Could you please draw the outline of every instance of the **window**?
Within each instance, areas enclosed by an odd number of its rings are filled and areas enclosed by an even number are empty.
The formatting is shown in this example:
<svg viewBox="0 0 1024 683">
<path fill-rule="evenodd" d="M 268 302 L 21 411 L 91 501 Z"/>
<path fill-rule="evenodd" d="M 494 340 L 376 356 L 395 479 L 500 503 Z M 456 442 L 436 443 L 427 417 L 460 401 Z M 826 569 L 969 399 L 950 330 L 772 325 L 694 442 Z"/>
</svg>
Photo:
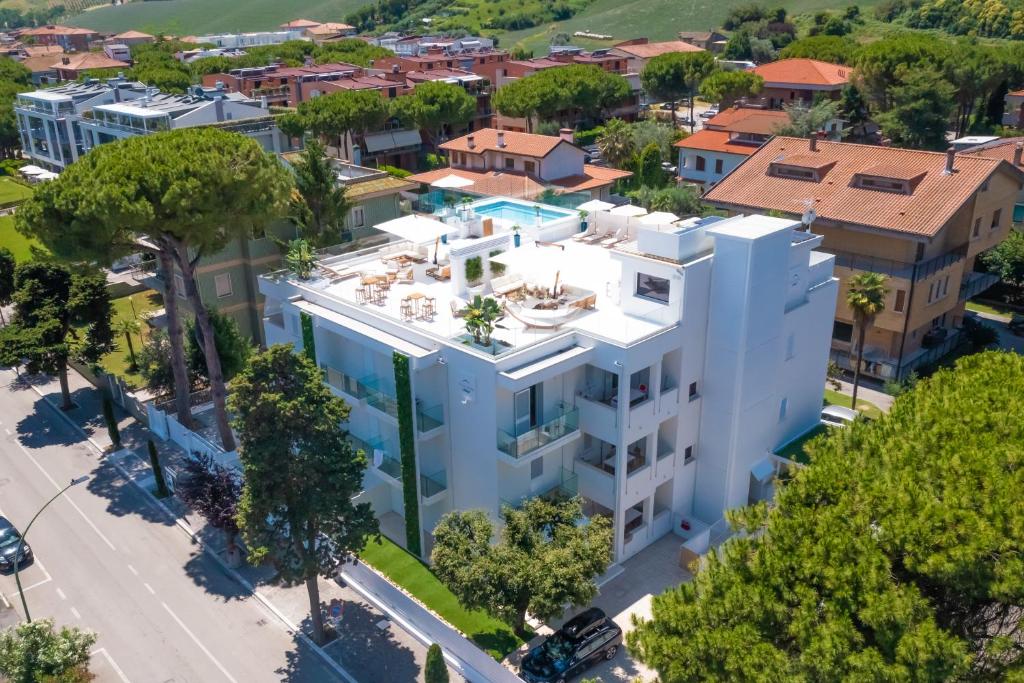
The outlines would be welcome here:
<svg viewBox="0 0 1024 683">
<path fill-rule="evenodd" d="M 723 174 L 723 160 L 718 158 L 715 162 L 715 174 Z"/>
<path fill-rule="evenodd" d="M 905 306 L 906 291 L 901 289 L 896 291 L 895 301 L 893 309 L 896 312 L 904 312 Z"/>
<path fill-rule="evenodd" d="M 784 420 L 786 416 L 788 405 L 788 398 L 783 398 L 780 403 L 779 414 L 779 418 L 778 418 L 780 422 Z"/>
<path fill-rule="evenodd" d="M 915 260 L 919 261 L 923 259 L 925 254 L 925 243 L 918 243 L 916 247 L 916 255 Z"/>
<path fill-rule="evenodd" d="M 698 397 L 697 386 L 697 382 L 690 382 L 688 390 L 688 399 L 692 401 L 693 400 Z"/>
<path fill-rule="evenodd" d="M 834 322 L 832 338 L 835 340 L 848 343 L 852 341 L 853 328 L 852 324 L 839 321 Z"/>
<path fill-rule="evenodd" d="M 991 226 L 991 229 L 995 230 L 1000 227 L 1002 210 L 998 208 L 993 214 Z"/>
<path fill-rule="evenodd" d="M 931 282 L 929 289 L 928 297 L 927 299 L 928 303 L 932 303 L 935 298 L 935 291 L 934 293 L 936 282 Z"/>
<path fill-rule="evenodd" d="M 694 446 L 690 445 L 685 447 L 684 452 L 684 464 L 688 464 L 692 462 L 695 458 L 693 451 Z"/>
<path fill-rule="evenodd" d="M 978 237 L 980 233 L 980 230 L 982 219 L 981 217 L 978 217 L 974 223 L 972 235 L 974 237 Z"/>
<path fill-rule="evenodd" d="M 514 169 L 515 167 L 515 162 L 514 158 L 505 158 L 505 168 L 508 169 Z"/>
<path fill-rule="evenodd" d="M 795 335 L 791 333 L 788 337 L 787 341 L 786 358 L 787 360 L 791 359 L 795 357 Z"/>
<path fill-rule="evenodd" d="M 696 158 L 696 171 L 705 171 L 706 163 L 706 159 L 702 156 L 698 155 Z"/>
<path fill-rule="evenodd" d="M 351 227 L 363 227 L 365 223 L 364 207 L 353 207 L 350 214 Z"/>
<path fill-rule="evenodd" d="M 543 475 L 543 458 L 537 458 L 531 462 L 531 480 L 539 478 Z"/>
<path fill-rule="evenodd" d="M 658 277 L 642 273 L 637 273 L 636 288 L 636 296 L 642 297 L 663 303 L 669 303 L 670 285 L 668 279 Z"/>
<path fill-rule="evenodd" d="M 943 297 L 947 295 L 948 293 L 949 278 L 948 274 L 945 278 L 943 283 L 942 294 Z"/>
<path fill-rule="evenodd" d="M 232 295 L 233 291 L 231 273 L 222 273 L 215 276 L 214 280 L 216 295 L 219 298 L 227 297 Z"/>
<path fill-rule="evenodd" d="M 524 161 L 524 171 L 530 174 L 534 174 L 536 165 L 534 161 Z"/>
</svg>

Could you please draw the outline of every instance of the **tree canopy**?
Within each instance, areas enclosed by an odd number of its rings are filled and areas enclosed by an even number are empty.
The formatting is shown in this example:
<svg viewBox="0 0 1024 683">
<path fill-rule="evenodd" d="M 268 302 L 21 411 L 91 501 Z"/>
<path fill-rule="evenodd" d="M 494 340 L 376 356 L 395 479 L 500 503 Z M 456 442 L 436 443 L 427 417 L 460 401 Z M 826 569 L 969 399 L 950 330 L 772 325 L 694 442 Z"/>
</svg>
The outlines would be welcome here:
<svg viewBox="0 0 1024 683">
<path fill-rule="evenodd" d="M 705 559 L 693 580 L 654 598 L 651 620 L 641 620 L 627 639 L 631 649 L 665 681 L 916 680 L 1013 680 L 1020 674 L 1024 649 L 1020 609 L 1024 601 L 1024 507 L 1019 503 L 1024 481 L 1020 460 L 1024 445 L 1024 357 L 1012 353 L 987 352 L 962 358 L 955 369 L 943 369 L 897 398 L 890 413 L 877 422 L 859 422 L 808 443 L 810 466 L 795 471 L 782 483 L 771 508 L 763 503 L 730 516 L 741 529 L 760 533 L 735 537 Z"/>
<path fill-rule="evenodd" d="M 88 669 L 91 648 L 97 642 L 95 634 L 72 627 L 63 627 L 57 629 L 52 618 L 28 622 L 24 622 L 0 632 L 0 677 L 13 683 L 84 683 L 94 678 Z"/>
<path fill-rule="evenodd" d="M 494 107 L 505 116 L 530 118 L 536 116 L 545 119 L 555 120 L 564 125 L 571 122 L 577 112 L 585 118 L 597 119 L 608 109 L 623 101 L 630 93 L 629 83 L 620 75 L 607 72 L 595 65 L 573 64 L 563 67 L 543 70 L 526 77 L 509 82 L 496 92 L 493 99 Z"/>
<path fill-rule="evenodd" d="M 290 217 L 304 238 L 321 247 L 338 243 L 345 228 L 345 220 L 352 205 L 347 200 L 345 186 L 339 182 L 335 170 L 322 145 L 314 139 L 308 139 L 298 160 L 291 164 L 294 173 L 296 190 L 290 201 Z"/>
<path fill-rule="evenodd" d="M 891 105 L 888 110 L 876 114 L 875 119 L 884 134 L 899 146 L 929 149 L 943 149 L 947 145 L 946 134 L 955 100 L 956 89 L 935 71 L 898 69 L 896 73 L 896 83 L 887 88 L 887 98 Z"/>
<path fill-rule="evenodd" d="M 253 356 L 245 370 L 234 380 L 231 406 L 240 442 L 244 481 L 239 514 L 241 530 L 253 561 L 272 560 L 282 582 L 305 582 L 309 598 L 315 639 L 324 643 L 324 629 L 320 611 L 317 576 L 331 577 L 340 565 L 353 559 L 364 547 L 368 537 L 378 534 L 378 523 L 368 502 L 356 504 L 351 500 L 360 492 L 367 463 L 364 453 L 355 450 L 341 424 L 347 420 L 350 408 L 326 387 L 319 367 L 303 354 L 294 353 L 291 345 L 275 345 L 265 352 Z"/>
<path fill-rule="evenodd" d="M 738 99 L 753 96 L 761 92 L 765 80 L 760 76 L 751 72 L 743 71 L 717 71 L 706 78 L 700 85 L 700 95 L 708 100 L 719 104 L 723 108 L 730 106 Z"/>
<path fill-rule="evenodd" d="M 784 104 L 783 108 L 789 116 L 789 122 L 780 126 L 773 132 L 777 135 L 808 138 L 826 129 L 827 124 L 835 120 L 839 117 L 841 102 L 824 99 L 808 107 L 800 103 L 796 104 Z"/>
<path fill-rule="evenodd" d="M 214 331 L 214 341 L 225 382 L 231 381 L 244 367 L 253 350 L 252 342 L 247 336 L 242 334 L 236 321 L 230 314 L 225 314 L 214 310 L 209 312 L 210 322 Z M 195 372 L 208 380 L 209 376 L 201 334 L 194 320 L 190 320 L 186 326 L 188 341 L 188 366 Z"/>
<path fill-rule="evenodd" d="M 988 270 L 999 276 L 1001 280 L 1017 287 L 1024 287 L 1024 233 L 1017 230 L 1011 230 L 1006 239 L 995 247 L 981 254 L 981 258 Z"/>
<path fill-rule="evenodd" d="M 342 147 L 342 137 L 348 133 L 357 133 L 375 129 L 382 124 L 388 115 L 388 107 L 381 94 L 373 90 L 342 90 L 304 101 L 298 107 L 297 112 L 302 128 L 324 139 L 336 138 L 338 149 Z"/>
<path fill-rule="evenodd" d="M 391 107 L 401 120 L 413 122 L 420 128 L 429 132 L 435 146 L 439 144 L 446 128 L 450 127 L 454 131 L 463 128 L 470 122 L 476 111 L 476 101 L 462 86 L 442 81 L 429 81 L 416 86 L 412 94 L 394 99 Z"/>
<path fill-rule="evenodd" d="M 818 35 L 796 40 L 785 47 L 779 52 L 779 59 L 804 58 L 839 64 L 850 64 L 857 49 L 857 44 L 852 38 L 829 35 Z"/>
<path fill-rule="evenodd" d="M 560 616 L 567 604 L 581 605 L 591 601 L 597 590 L 594 579 L 604 572 L 611 558 L 612 531 L 610 521 L 601 516 L 591 517 L 585 525 L 577 524 L 583 517 L 580 498 L 556 502 L 535 498 L 525 502 L 521 509 L 502 508 L 504 526 L 496 543 L 492 543 L 496 531 L 488 515 L 482 510 L 450 512 L 435 526 L 432 559 L 435 572 L 465 607 L 482 609 L 522 630 L 527 612 L 544 621 Z"/>
</svg>

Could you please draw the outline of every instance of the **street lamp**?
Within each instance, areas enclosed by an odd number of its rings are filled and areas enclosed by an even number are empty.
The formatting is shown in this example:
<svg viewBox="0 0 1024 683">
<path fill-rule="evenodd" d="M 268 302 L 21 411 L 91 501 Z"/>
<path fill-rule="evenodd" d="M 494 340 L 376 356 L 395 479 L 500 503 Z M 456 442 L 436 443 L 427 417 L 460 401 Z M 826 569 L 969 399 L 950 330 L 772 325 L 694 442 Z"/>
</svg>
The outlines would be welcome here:
<svg viewBox="0 0 1024 683">
<path fill-rule="evenodd" d="M 20 536 L 19 543 L 14 555 L 14 573 L 17 587 L 28 624 L 32 622 L 20 580 L 19 567 L 19 556 L 21 555 L 25 542 L 26 537 L 32 525 L 42 512 L 53 502 L 73 486 L 84 482 L 90 478 L 86 475 L 77 478 L 73 478 L 70 483 L 58 492 L 41 507 L 33 517 Z"/>
</svg>

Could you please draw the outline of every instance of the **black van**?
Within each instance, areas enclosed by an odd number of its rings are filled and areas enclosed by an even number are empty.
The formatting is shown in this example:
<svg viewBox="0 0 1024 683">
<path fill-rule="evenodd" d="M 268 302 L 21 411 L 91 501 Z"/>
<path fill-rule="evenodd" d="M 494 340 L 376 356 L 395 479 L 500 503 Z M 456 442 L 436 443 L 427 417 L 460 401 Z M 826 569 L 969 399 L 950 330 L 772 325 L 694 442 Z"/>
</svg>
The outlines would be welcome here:
<svg viewBox="0 0 1024 683">
<path fill-rule="evenodd" d="M 520 670 L 520 676 L 529 683 L 563 683 L 585 671 L 601 660 L 612 660 L 622 643 L 622 630 L 598 608 L 591 608 L 570 620 L 562 628 L 529 652 L 523 660 Z"/>
</svg>

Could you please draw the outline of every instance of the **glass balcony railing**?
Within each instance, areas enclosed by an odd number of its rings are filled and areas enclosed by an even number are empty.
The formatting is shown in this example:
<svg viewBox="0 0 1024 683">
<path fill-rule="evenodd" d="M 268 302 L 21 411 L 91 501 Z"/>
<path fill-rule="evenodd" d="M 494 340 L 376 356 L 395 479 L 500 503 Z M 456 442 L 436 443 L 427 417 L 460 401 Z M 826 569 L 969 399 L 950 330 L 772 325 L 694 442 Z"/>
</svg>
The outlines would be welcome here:
<svg viewBox="0 0 1024 683">
<path fill-rule="evenodd" d="M 421 494 L 423 498 L 430 498 L 446 490 L 447 489 L 446 470 L 441 470 L 430 475 L 422 474 L 420 478 Z"/>
<path fill-rule="evenodd" d="M 525 502 L 533 498 L 541 498 L 555 502 L 572 498 L 578 496 L 578 479 L 577 474 L 562 467 L 561 482 L 539 493 L 533 493 L 520 496 L 511 499 L 507 498 L 501 498 L 502 507 L 506 506 L 515 509 L 521 508 Z"/>
<path fill-rule="evenodd" d="M 394 389 L 390 388 L 384 383 L 383 378 L 377 375 L 369 375 L 358 380 L 359 389 L 361 398 L 365 398 L 367 404 L 397 419 L 397 400 L 394 394 Z"/>
<path fill-rule="evenodd" d="M 334 388 L 358 399 L 363 397 L 360 393 L 359 382 L 353 377 L 341 371 L 326 365 L 323 365 L 324 378 L 327 383 Z M 282 319 L 282 329 L 283 327 L 283 317 Z"/>
<path fill-rule="evenodd" d="M 439 404 L 424 407 L 417 401 L 417 428 L 420 433 L 425 433 L 443 426 L 444 422 L 443 407 Z"/>
<path fill-rule="evenodd" d="M 370 466 L 398 481 L 402 479 L 402 467 L 400 459 L 396 455 L 397 450 L 378 436 L 368 441 L 349 433 L 349 439 L 355 449 L 363 452 Z"/>
<path fill-rule="evenodd" d="M 541 424 L 522 433 L 514 434 L 501 429 L 497 429 L 497 446 L 500 451 L 514 458 L 523 457 L 554 441 L 578 431 L 579 427 L 579 412 L 577 408 L 562 402 L 558 406 L 555 414 Z"/>
</svg>

